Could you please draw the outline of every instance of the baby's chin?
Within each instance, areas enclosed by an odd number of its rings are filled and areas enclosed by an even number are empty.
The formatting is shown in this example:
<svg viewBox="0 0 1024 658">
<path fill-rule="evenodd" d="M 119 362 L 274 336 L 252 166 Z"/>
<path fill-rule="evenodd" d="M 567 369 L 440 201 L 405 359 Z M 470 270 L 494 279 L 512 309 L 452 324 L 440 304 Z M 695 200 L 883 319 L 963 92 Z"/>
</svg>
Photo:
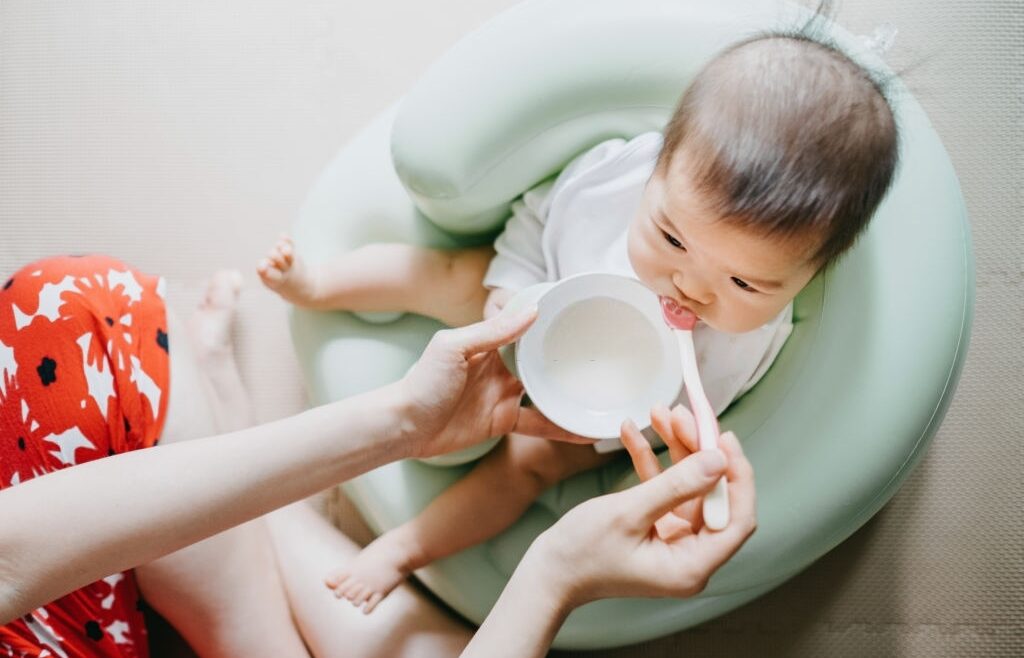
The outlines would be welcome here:
<svg viewBox="0 0 1024 658">
<path fill-rule="evenodd" d="M 737 330 L 734 325 L 720 323 L 717 318 L 712 318 L 700 316 L 699 322 L 717 331 L 725 333 L 743 333 L 745 330 L 741 328 Z"/>
<path fill-rule="evenodd" d="M 700 322 L 717 331 L 725 333 L 740 334 L 755 330 L 765 323 L 752 324 L 748 322 L 737 321 L 731 318 L 722 318 L 713 315 L 709 317 L 700 316 Z"/>
</svg>

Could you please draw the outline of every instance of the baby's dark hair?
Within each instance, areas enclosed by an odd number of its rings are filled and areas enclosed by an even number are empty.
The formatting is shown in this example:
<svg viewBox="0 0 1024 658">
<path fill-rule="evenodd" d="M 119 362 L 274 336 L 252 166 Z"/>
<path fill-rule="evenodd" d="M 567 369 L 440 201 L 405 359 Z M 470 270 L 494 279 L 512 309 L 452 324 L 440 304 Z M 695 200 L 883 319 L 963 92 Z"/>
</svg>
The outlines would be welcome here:
<svg viewBox="0 0 1024 658">
<path fill-rule="evenodd" d="M 880 81 L 834 46 L 801 32 L 776 32 L 757 36 L 735 44 L 710 61 L 687 89 L 666 129 L 657 169 L 667 176 L 676 157 L 686 159 L 682 164 L 703 197 L 710 200 L 710 211 L 729 223 L 751 229 L 767 237 L 804 240 L 811 245 L 808 258 L 819 267 L 826 267 L 853 245 L 889 189 L 898 163 L 898 138 L 896 122 Z"/>
</svg>

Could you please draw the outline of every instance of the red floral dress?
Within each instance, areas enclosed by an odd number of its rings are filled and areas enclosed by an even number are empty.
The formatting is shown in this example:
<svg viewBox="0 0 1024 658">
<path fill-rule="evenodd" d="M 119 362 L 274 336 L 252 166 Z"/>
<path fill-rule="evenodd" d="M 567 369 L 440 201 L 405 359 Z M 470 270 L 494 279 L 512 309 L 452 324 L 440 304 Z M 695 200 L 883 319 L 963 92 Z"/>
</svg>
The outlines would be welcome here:
<svg viewBox="0 0 1024 658">
<path fill-rule="evenodd" d="M 154 445 L 159 438 L 166 415 L 169 389 L 169 353 L 163 279 L 144 274 L 114 259 L 102 256 L 50 258 L 27 266 L 8 279 L 0 292 L 0 490 L 38 476 L 107 456 Z M 109 576 L 39 608 L 0 629 L 0 658 L 114 656 L 129 658 L 146 658 L 149 652 L 137 586 L 131 570 Z M 55 539 L 73 548 L 74 536 Z"/>
</svg>

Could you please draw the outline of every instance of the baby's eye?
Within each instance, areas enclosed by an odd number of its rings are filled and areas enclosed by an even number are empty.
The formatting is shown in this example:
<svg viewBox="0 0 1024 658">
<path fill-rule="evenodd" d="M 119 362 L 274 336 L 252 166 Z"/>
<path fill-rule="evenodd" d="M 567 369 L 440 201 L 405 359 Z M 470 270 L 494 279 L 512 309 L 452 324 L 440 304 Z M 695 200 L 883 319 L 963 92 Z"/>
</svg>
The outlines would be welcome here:
<svg viewBox="0 0 1024 658">
<path fill-rule="evenodd" d="M 674 247 L 681 250 L 686 251 L 685 247 L 684 247 L 680 241 L 666 232 L 662 231 L 663 236 L 668 243 L 669 243 Z"/>
<path fill-rule="evenodd" d="M 731 277 L 732 282 L 738 287 L 743 290 L 749 292 L 759 292 L 744 281 L 736 277 Z"/>
</svg>

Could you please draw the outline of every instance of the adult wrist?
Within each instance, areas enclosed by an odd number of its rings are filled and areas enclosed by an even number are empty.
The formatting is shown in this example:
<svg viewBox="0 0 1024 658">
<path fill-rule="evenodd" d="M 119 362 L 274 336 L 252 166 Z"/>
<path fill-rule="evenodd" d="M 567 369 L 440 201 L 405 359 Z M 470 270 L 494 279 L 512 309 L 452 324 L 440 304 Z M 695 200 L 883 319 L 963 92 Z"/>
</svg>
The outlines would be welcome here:
<svg viewBox="0 0 1024 658">
<path fill-rule="evenodd" d="M 580 575 L 565 550 L 548 531 L 538 536 L 521 561 L 517 571 L 523 570 L 523 579 L 534 585 L 536 591 L 542 594 L 542 603 L 553 613 L 564 619 L 572 610 L 589 601 L 585 593 L 586 589 L 580 581 Z"/>
<path fill-rule="evenodd" d="M 337 457 L 341 466 L 350 466 L 353 460 L 360 460 L 351 450 L 356 449 L 364 458 L 377 465 L 416 456 L 416 428 L 411 415 L 412 402 L 399 381 L 375 389 L 359 395 L 341 400 L 321 408 L 323 412 L 328 414 L 326 421 L 336 427 L 338 432 L 353 438 L 355 442 L 332 440 L 332 454 Z M 377 467 L 371 464 L 369 468 Z"/>
<path fill-rule="evenodd" d="M 546 550 L 537 547 L 537 539 L 520 562 L 496 603 L 462 655 L 462 658 L 538 658 L 545 656 L 558 631 L 573 608 L 566 593 L 565 581 L 560 578 L 552 578 L 546 560 Z"/>
<path fill-rule="evenodd" d="M 445 451 L 439 447 L 437 441 L 439 434 L 445 430 L 445 424 L 451 420 L 441 420 L 448 415 L 442 410 L 429 406 L 430 401 L 425 405 L 420 383 L 405 377 L 384 388 L 392 401 L 390 407 L 399 447 L 394 459 L 423 459 L 433 457 Z"/>
<path fill-rule="evenodd" d="M 416 404 L 403 379 L 388 385 L 380 389 L 381 394 L 386 398 L 385 406 L 393 430 L 391 438 L 395 459 L 421 458 L 426 438 L 423 431 L 414 418 L 414 413 L 417 408 Z"/>
</svg>

